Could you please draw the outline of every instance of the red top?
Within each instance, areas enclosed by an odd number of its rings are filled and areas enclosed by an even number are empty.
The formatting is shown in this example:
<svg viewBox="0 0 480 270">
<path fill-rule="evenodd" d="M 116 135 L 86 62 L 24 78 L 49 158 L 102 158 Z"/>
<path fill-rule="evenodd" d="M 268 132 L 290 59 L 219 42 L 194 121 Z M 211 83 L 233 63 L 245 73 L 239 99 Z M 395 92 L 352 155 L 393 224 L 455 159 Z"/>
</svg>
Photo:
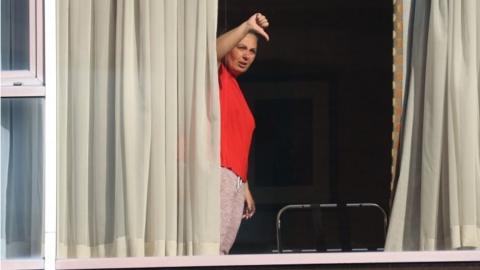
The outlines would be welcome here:
<svg viewBox="0 0 480 270">
<path fill-rule="evenodd" d="M 240 177 L 244 183 L 247 180 L 248 160 L 252 136 L 255 126 L 255 121 L 241 90 L 235 78 L 222 63 L 219 70 L 220 101 L 221 115 L 221 166 L 230 169 Z"/>
</svg>

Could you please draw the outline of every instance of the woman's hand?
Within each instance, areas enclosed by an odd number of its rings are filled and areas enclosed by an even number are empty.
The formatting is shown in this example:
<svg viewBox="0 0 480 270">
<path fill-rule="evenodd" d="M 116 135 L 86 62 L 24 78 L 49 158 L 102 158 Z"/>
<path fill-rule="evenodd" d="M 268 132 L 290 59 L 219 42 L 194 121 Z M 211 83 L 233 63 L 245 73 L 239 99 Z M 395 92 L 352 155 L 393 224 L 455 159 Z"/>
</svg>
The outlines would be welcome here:
<svg viewBox="0 0 480 270">
<path fill-rule="evenodd" d="M 245 202 L 243 216 L 244 219 L 250 219 L 254 214 L 256 209 L 255 207 L 255 203 L 252 195 L 248 187 L 248 183 L 245 190 Z"/>
<path fill-rule="evenodd" d="M 269 40 L 269 36 L 265 30 L 269 25 L 269 23 L 265 16 L 259 13 L 255 13 L 255 14 L 238 26 L 217 38 L 217 47 L 216 45 L 217 53 L 217 65 L 220 66 L 220 64 L 225 55 L 231 51 L 250 31 L 257 33 L 262 36 L 267 40 Z"/>
<path fill-rule="evenodd" d="M 264 29 L 268 28 L 269 24 L 269 23 L 266 17 L 260 13 L 253 14 L 246 22 L 250 30 L 251 30 L 263 36 L 267 41 L 269 40 L 269 36 Z"/>
</svg>

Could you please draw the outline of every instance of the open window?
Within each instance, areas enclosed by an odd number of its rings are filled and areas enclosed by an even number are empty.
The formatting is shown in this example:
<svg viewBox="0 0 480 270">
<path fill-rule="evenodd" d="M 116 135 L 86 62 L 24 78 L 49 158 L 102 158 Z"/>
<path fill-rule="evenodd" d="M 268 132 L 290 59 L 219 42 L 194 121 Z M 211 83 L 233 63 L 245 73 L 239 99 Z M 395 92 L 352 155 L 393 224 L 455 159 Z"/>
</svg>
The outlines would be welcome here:
<svg viewBox="0 0 480 270">
<path fill-rule="evenodd" d="M 268 30 L 271 40 L 260 42 L 256 61 L 247 73 L 239 77 L 239 83 L 257 121 L 251 155 L 249 178 L 251 188 L 257 203 L 256 217 L 242 224 L 233 253 L 278 253 L 276 229 L 279 210 L 288 205 L 312 205 L 314 208 L 290 209 L 282 215 L 282 252 L 378 251 L 383 249 L 385 237 L 385 216 L 382 210 L 388 213 L 390 197 L 392 133 L 392 52 L 393 4 L 389 1 L 301 1 L 283 0 L 267 1 L 219 0 L 219 32 L 231 29 L 257 11 L 267 15 L 271 24 Z M 347 207 L 346 203 L 371 203 L 380 207 Z"/>
</svg>

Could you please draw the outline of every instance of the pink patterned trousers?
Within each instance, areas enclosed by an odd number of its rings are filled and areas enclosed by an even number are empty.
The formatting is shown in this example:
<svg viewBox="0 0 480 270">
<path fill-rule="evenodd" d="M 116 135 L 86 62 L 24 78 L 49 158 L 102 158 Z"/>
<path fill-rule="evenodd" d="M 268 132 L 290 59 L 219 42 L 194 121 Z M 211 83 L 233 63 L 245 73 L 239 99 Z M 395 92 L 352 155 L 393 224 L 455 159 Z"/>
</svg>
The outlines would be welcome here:
<svg viewBox="0 0 480 270">
<path fill-rule="evenodd" d="M 224 255 L 228 254 L 235 240 L 242 218 L 245 200 L 245 188 L 239 177 L 235 173 L 228 169 L 222 167 L 221 170 L 220 197 L 221 208 L 220 249 L 220 254 Z"/>
</svg>

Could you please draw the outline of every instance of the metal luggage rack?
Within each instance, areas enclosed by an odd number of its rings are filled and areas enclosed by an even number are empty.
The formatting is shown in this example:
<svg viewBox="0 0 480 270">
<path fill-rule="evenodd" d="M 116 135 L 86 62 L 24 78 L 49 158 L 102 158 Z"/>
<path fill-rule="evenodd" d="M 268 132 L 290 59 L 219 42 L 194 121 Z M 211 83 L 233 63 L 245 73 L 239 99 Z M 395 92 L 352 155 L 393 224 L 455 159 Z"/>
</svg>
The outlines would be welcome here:
<svg viewBox="0 0 480 270">
<path fill-rule="evenodd" d="M 378 210 L 382 213 L 383 217 L 383 233 L 385 238 L 387 233 L 388 219 L 386 212 L 382 207 L 375 203 L 347 203 L 343 204 L 332 203 L 328 204 L 296 204 L 288 205 L 280 209 L 277 215 L 276 222 L 276 231 L 277 249 L 272 252 L 279 253 L 292 253 L 296 252 L 307 253 L 320 252 L 316 249 L 300 249 L 296 250 L 286 249 L 282 249 L 281 236 L 281 217 L 283 213 L 289 210 L 308 209 L 315 209 L 338 208 L 362 208 L 366 207 L 373 208 Z M 336 248 L 334 249 L 327 249 L 326 252 L 340 252 L 344 250 Z M 368 249 L 364 248 L 354 248 L 350 251 L 368 251 Z M 383 247 L 376 250 L 379 251 L 383 251 Z"/>
</svg>

